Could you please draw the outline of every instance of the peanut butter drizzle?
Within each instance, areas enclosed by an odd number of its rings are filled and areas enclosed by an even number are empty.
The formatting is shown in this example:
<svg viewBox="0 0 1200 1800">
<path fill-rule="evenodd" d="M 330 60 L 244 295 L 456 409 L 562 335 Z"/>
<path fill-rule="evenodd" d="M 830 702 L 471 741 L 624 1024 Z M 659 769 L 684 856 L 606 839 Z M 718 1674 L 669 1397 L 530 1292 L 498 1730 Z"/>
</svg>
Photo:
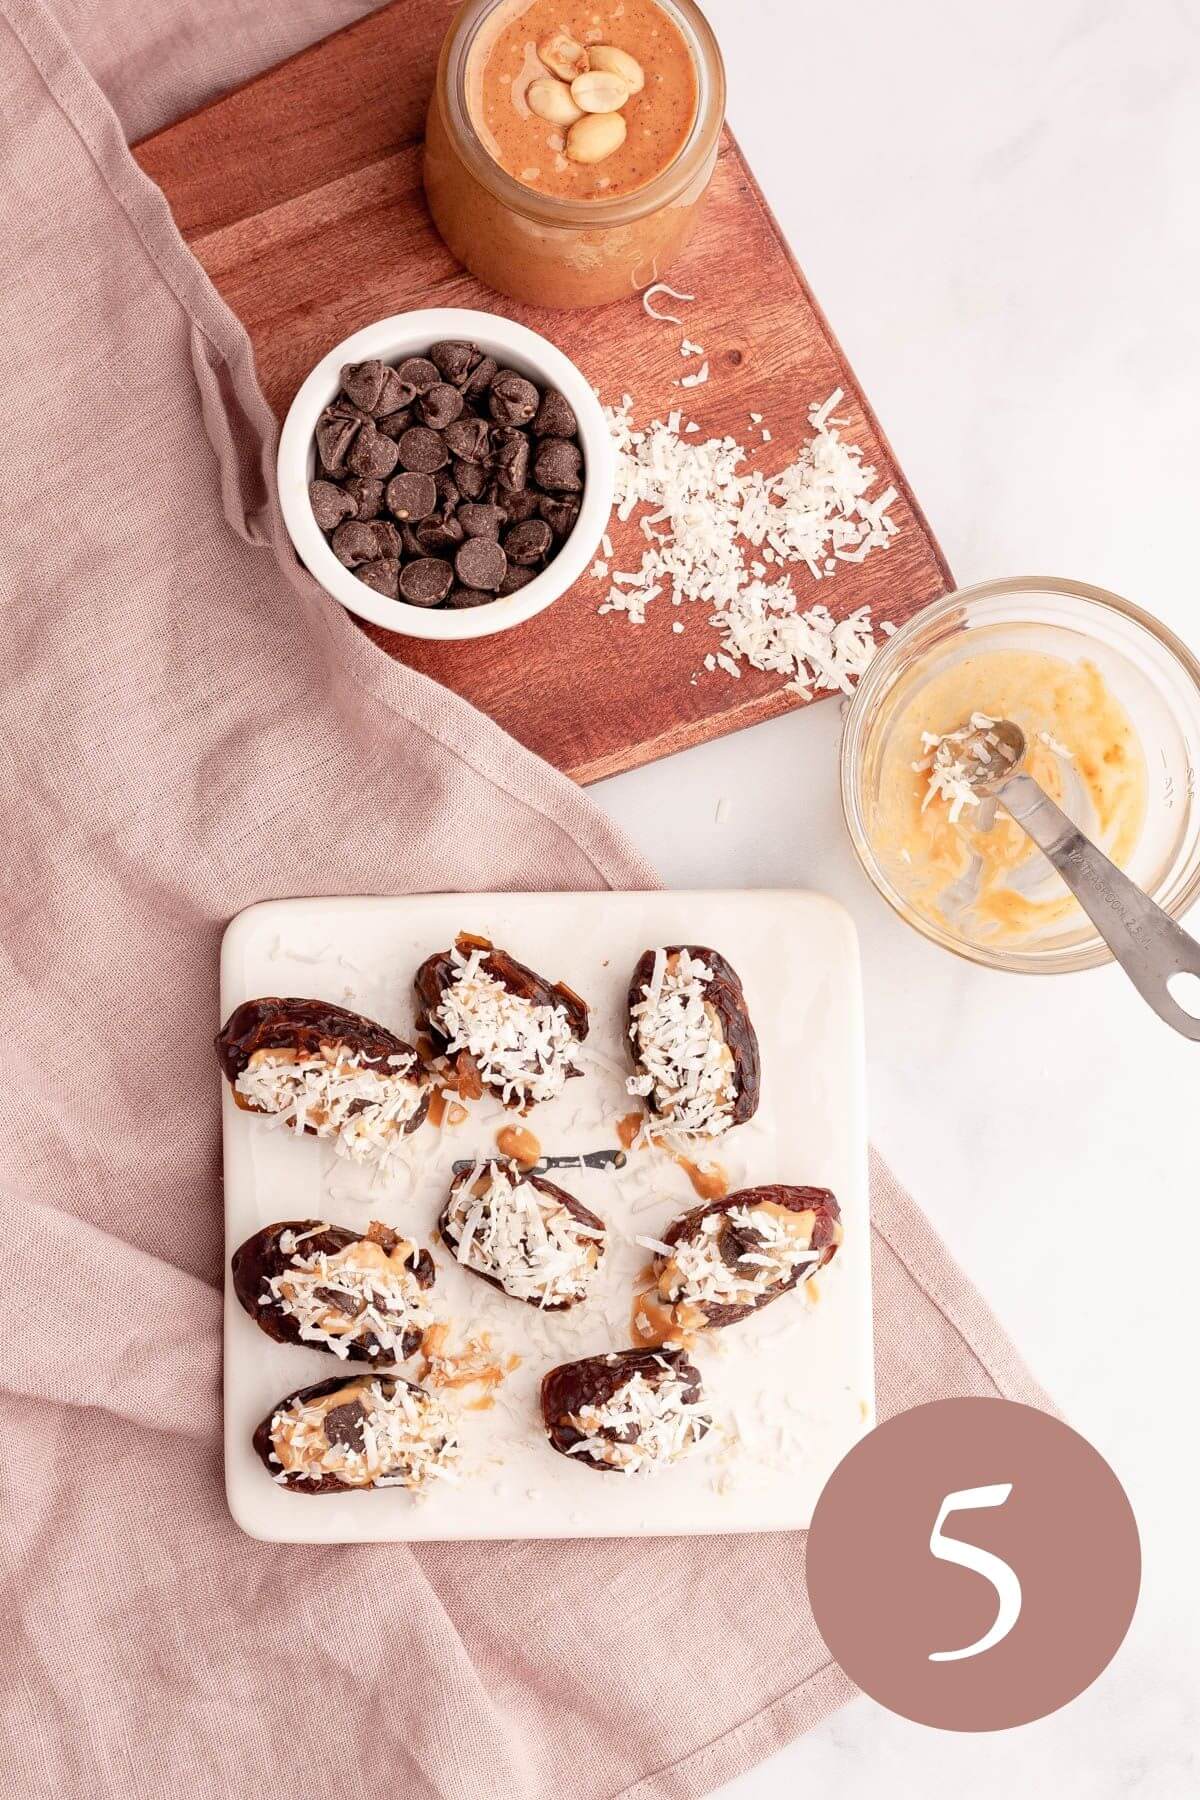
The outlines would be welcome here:
<svg viewBox="0 0 1200 1800">
<path fill-rule="evenodd" d="M 729 1193 L 729 1180 L 726 1170 L 717 1163 L 698 1164 L 683 1154 L 672 1149 L 664 1139 L 650 1135 L 649 1144 L 668 1156 L 684 1171 L 697 1195 L 706 1201 L 723 1198 Z M 646 1122 L 645 1114 L 631 1113 L 619 1119 L 616 1126 L 616 1135 L 623 1148 L 629 1150 L 634 1145 Z"/>
<path fill-rule="evenodd" d="M 641 1131 L 645 1115 L 635 1112 L 624 1116 L 617 1122 L 616 1134 L 620 1143 L 626 1150 L 630 1149 Z"/>
<path fill-rule="evenodd" d="M 530 1168 L 538 1163 L 542 1155 L 542 1147 L 537 1137 L 525 1127 L 505 1126 L 498 1131 L 496 1138 L 497 1147 L 502 1154 L 524 1168 Z"/>
<path fill-rule="evenodd" d="M 699 1335 L 708 1327 L 706 1317 L 700 1309 L 683 1301 L 673 1304 L 663 1298 L 656 1285 L 635 1296 L 631 1317 L 632 1342 L 639 1348 L 659 1348 L 669 1343 L 685 1349 L 693 1348 Z"/>
<path fill-rule="evenodd" d="M 428 1114 L 429 1121 L 436 1127 L 441 1127 L 444 1123 L 451 1128 L 463 1123 L 468 1116 L 467 1109 L 456 1100 L 450 1100 L 448 1090 L 443 1087 L 437 1087 L 431 1092 Z"/>
</svg>

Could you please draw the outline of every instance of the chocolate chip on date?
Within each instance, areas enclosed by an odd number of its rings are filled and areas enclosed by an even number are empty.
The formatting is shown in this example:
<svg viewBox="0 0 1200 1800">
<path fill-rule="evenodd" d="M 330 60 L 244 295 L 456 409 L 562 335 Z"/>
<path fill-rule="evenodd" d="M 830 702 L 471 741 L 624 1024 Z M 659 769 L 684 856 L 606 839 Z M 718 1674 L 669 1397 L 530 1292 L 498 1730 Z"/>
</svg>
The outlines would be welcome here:
<svg viewBox="0 0 1200 1800">
<path fill-rule="evenodd" d="M 577 416 L 564 395 L 504 366 L 472 343 L 444 340 L 394 366 L 378 358 L 342 366 L 340 391 L 320 415 L 315 429 L 316 465 L 309 493 L 314 518 L 338 559 L 373 591 L 415 606 L 469 609 L 517 593 L 547 567 L 578 521 L 585 473 Z"/>
</svg>

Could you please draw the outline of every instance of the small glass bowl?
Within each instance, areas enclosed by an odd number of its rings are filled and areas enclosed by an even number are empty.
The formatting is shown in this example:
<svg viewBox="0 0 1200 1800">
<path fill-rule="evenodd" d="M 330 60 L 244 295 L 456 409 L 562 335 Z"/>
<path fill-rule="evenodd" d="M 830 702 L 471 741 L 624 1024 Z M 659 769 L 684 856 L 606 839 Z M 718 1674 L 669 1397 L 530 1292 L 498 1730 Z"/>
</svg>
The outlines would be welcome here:
<svg viewBox="0 0 1200 1800">
<path fill-rule="evenodd" d="M 1147 613 L 1105 590 L 1056 578 L 1028 577 L 986 583 L 956 592 L 924 610 L 883 644 L 862 678 L 848 713 L 841 748 L 841 791 L 845 818 L 857 855 L 874 885 L 900 916 L 936 943 L 982 966 L 1024 973 L 1051 974 L 1097 967 L 1113 959 L 1087 918 L 1077 911 L 1034 937 L 1000 943 L 968 935 L 964 925 L 921 911 L 904 889 L 904 865 L 882 857 L 876 845 L 881 773 L 891 732 L 921 686 L 973 651 L 996 649 L 1044 652 L 1076 661 L 1085 656 L 1099 668 L 1107 686 L 1124 708 L 1141 743 L 1147 776 L 1146 820 L 1126 873 L 1166 911 L 1178 919 L 1200 895 L 1200 816 L 1195 773 L 1200 761 L 1200 664 L 1179 639 Z"/>
</svg>

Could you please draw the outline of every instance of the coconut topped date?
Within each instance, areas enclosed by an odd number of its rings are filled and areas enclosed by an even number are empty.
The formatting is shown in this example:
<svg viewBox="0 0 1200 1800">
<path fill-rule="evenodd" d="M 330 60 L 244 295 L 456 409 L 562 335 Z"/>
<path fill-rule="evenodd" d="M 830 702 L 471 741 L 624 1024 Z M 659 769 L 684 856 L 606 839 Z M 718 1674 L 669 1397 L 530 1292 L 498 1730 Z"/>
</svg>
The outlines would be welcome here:
<svg viewBox="0 0 1200 1800">
<path fill-rule="evenodd" d="M 564 395 L 500 365 L 473 343 L 444 341 L 394 367 L 378 359 L 342 366 L 342 390 L 321 414 L 316 427 L 316 474 L 308 489 L 314 518 L 337 558 L 372 590 L 417 607 L 459 609 L 485 604 L 516 593 L 552 562 L 578 521 L 585 474 L 577 417 Z"/>
<path fill-rule="evenodd" d="M 395 1156 L 403 1138 L 421 1125 L 429 1106 L 428 1078 L 413 1048 L 379 1024 L 333 1004 L 309 999 L 265 997 L 246 1002 L 230 1016 L 216 1041 L 219 1060 L 237 1105 L 288 1129 L 331 1141 L 337 1154 L 364 1165 L 386 1168 Z"/>
<path fill-rule="evenodd" d="M 456 1069 L 458 1092 L 466 1098 L 478 1097 L 486 1087 L 506 1105 L 524 1110 L 560 1095 L 566 1081 L 580 1073 L 571 1059 L 588 1032 L 588 1006 L 562 983 L 552 984 L 483 938 L 461 933 L 452 949 L 429 958 L 416 973 L 415 986 L 423 1010 L 422 1021 L 434 1042 Z"/>
<path fill-rule="evenodd" d="M 748 1317 L 803 1282 L 832 1259 L 843 1237 L 837 1200 L 827 1189 L 773 1185 L 742 1191 L 688 1212 L 668 1229 L 661 1240 L 639 1238 L 637 1242 L 654 1251 L 654 1286 L 636 1301 L 635 1333 L 646 1343 L 687 1343 L 697 1331 L 727 1326 Z"/>
<path fill-rule="evenodd" d="M 673 946 L 645 952 L 635 969 L 628 993 L 628 1031 L 636 1071 L 626 1085 L 668 1129 L 685 1136 L 712 1138 L 751 1118 L 758 1108 L 760 1087 L 759 1048 L 739 978 L 727 960 L 711 949 L 697 946 Z"/>
<path fill-rule="evenodd" d="M 459 1264 L 514 1298 L 547 1311 L 562 1311 L 582 1301 L 598 1270 L 606 1242 L 605 1223 L 558 1186 L 510 1161 L 490 1160 L 462 1172 L 454 1182 L 439 1222 L 440 1236 Z"/>
<path fill-rule="evenodd" d="M 703 1401 L 700 1374 L 680 1350 L 629 1350 L 557 1366 L 544 1377 L 541 1397 L 545 1427 L 552 1448 L 594 1470 L 628 1475 L 652 1473 L 689 1455 L 711 1428 L 712 1418 Z"/>
<path fill-rule="evenodd" d="M 425 1297 L 434 1284 L 435 1270 L 431 1255 L 384 1224 L 373 1221 L 364 1234 L 319 1221 L 307 1220 L 271 1224 L 238 1248 L 231 1261 L 234 1290 L 241 1305 L 267 1335 L 279 1342 L 314 1345 L 348 1361 L 397 1362 L 417 1354 L 431 1319 Z"/>
<path fill-rule="evenodd" d="M 455 1480 L 458 1446 L 450 1414 L 438 1398 L 398 1377 L 365 1374 L 357 1377 L 340 1377 L 288 1394 L 256 1429 L 252 1445 L 277 1484 L 298 1492 L 317 1495 L 350 1490 L 396 1487 L 417 1491 L 438 1480 Z"/>
</svg>

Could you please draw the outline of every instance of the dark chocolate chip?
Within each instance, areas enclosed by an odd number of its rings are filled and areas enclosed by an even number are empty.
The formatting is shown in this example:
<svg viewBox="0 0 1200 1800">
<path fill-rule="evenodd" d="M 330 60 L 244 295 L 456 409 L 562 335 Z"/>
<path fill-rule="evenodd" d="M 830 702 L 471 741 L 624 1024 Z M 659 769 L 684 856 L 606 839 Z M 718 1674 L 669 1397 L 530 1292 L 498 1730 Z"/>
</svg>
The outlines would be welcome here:
<svg viewBox="0 0 1200 1800">
<path fill-rule="evenodd" d="M 366 1309 L 367 1301 L 364 1296 L 351 1294 L 327 1287 L 318 1287 L 313 1292 L 313 1297 L 324 1306 L 349 1318 L 356 1318 Z"/>
<path fill-rule="evenodd" d="M 424 557 L 406 565 L 399 575 L 399 596 L 412 604 L 423 607 L 436 607 L 446 598 L 454 582 L 454 573 L 449 563 L 439 558 Z"/>
<path fill-rule="evenodd" d="M 375 560 L 378 554 L 373 526 L 368 523 L 352 521 L 341 524 L 334 532 L 331 541 L 331 546 L 336 557 L 348 568 L 353 568 L 362 563 Z"/>
<path fill-rule="evenodd" d="M 473 537 L 468 539 L 457 552 L 454 568 L 460 584 L 467 588 L 493 591 L 498 589 L 507 571 L 507 558 L 499 544 L 486 538 Z"/>
<path fill-rule="evenodd" d="M 346 465 L 352 472 L 361 476 L 386 480 L 396 468 L 399 457 L 396 443 L 379 433 L 372 423 L 364 423 L 359 429 L 356 437 L 346 457 Z"/>
<path fill-rule="evenodd" d="M 354 1401 L 330 1409 L 324 1416 L 324 1434 L 330 1446 L 339 1445 L 354 1451 L 363 1451 L 365 1443 L 364 1426 L 367 1414 L 359 1403 Z"/>
<path fill-rule="evenodd" d="M 509 567 L 498 591 L 501 597 L 506 597 L 515 593 L 535 579 L 538 572 L 532 568 L 515 565 Z"/>
<path fill-rule="evenodd" d="M 483 463 L 455 462 L 453 466 L 453 477 L 463 496 L 469 499 L 478 499 L 484 494 L 488 487 L 489 482 L 487 466 Z"/>
<path fill-rule="evenodd" d="M 559 437 L 547 437 L 540 441 L 534 467 L 534 478 L 541 487 L 554 492 L 579 492 L 582 488 L 582 452 L 577 444 Z"/>
<path fill-rule="evenodd" d="M 486 422 L 477 418 L 463 417 L 449 425 L 445 432 L 445 443 L 457 461 L 473 464 L 481 463 L 489 457 L 491 433 Z"/>
<path fill-rule="evenodd" d="M 466 502 L 460 508 L 456 517 L 468 536 L 489 538 L 499 540 L 501 526 L 505 523 L 506 515 L 501 507 L 473 502 Z"/>
<path fill-rule="evenodd" d="M 441 511 L 447 514 L 453 512 L 459 505 L 462 499 L 461 491 L 452 475 L 444 470 L 438 472 L 434 477 L 436 492 L 436 502 Z"/>
<path fill-rule="evenodd" d="M 474 344 L 457 341 L 444 341 L 433 345 L 430 351 L 430 358 L 445 382 L 461 387 L 481 361 L 481 354 Z"/>
<path fill-rule="evenodd" d="M 493 593 L 461 586 L 453 588 L 445 604 L 450 609 L 466 609 L 492 603 L 498 597 Z"/>
<path fill-rule="evenodd" d="M 494 495 L 494 503 L 502 509 L 510 523 L 516 524 L 537 516 L 539 512 L 539 503 L 542 498 L 535 489 L 526 488 L 510 494 L 497 485 Z"/>
<path fill-rule="evenodd" d="M 367 477 L 355 476 L 345 481 L 345 491 L 355 504 L 357 518 L 361 521 L 377 518 L 382 506 L 384 485 L 381 480 Z"/>
<path fill-rule="evenodd" d="M 530 440 L 526 433 L 514 428 L 505 428 L 494 434 L 495 474 L 498 485 L 506 491 L 517 492 L 525 489 L 528 481 L 530 453 Z"/>
<path fill-rule="evenodd" d="M 343 392 L 353 404 L 369 414 L 375 413 L 383 390 L 386 376 L 393 372 L 379 359 L 372 359 L 358 363 L 342 365 L 341 378 Z"/>
<path fill-rule="evenodd" d="M 556 536 L 561 539 L 568 537 L 577 523 L 581 507 L 579 501 L 562 498 L 556 495 L 545 494 L 539 497 L 538 507 L 541 517 L 549 523 Z"/>
<path fill-rule="evenodd" d="M 315 521 L 323 532 L 332 532 L 344 520 L 355 517 L 357 511 L 354 499 L 342 488 L 328 481 L 316 480 L 309 483 L 309 496 Z"/>
<path fill-rule="evenodd" d="M 491 386 L 489 401 L 490 416 L 498 425 L 511 426 L 526 424 L 533 420 L 538 410 L 540 397 L 535 385 L 515 371 L 505 370 L 498 373 Z"/>
<path fill-rule="evenodd" d="M 396 372 L 399 378 L 417 394 L 422 394 L 441 380 L 437 367 L 429 358 L 413 357 L 402 362 Z"/>
<path fill-rule="evenodd" d="M 503 547 L 511 563 L 528 566 L 537 564 L 550 550 L 553 543 L 553 535 L 550 525 L 542 519 L 531 519 L 511 527 L 503 539 Z"/>
<path fill-rule="evenodd" d="M 441 431 L 461 416 L 464 405 L 462 395 L 456 387 L 440 382 L 421 395 L 419 405 L 422 417 L 426 425 L 433 429 Z"/>
<path fill-rule="evenodd" d="M 371 589 L 391 599 L 398 599 L 398 584 L 401 565 L 395 557 L 375 560 L 361 565 L 355 570 L 356 577 Z"/>
<path fill-rule="evenodd" d="M 413 418 L 413 410 L 411 405 L 376 419 L 376 428 L 382 434 L 397 441 L 409 427 Z"/>
<path fill-rule="evenodd" d="M 463 526 L 453 514 L 441 518 L 430 518 L 416 526 L 416 536 L 424 554 L 438 555 L 453 550 L 464 541 L 465 534 Z"/>
<path fill-rule="evenodd" d="M 321 461 L 325 470 L 336 476 L 345 472 L 347 455 L 352 447 L 360 429 L 359 420 L 327 409 L 318 422 L 315 433 Z"/>
<path fill-rule="evenodd" d="M 445 444 L 438 433 L 424 426 L 414 426 L 405 432 L 399 442 L 399 459 L 405 469 L 422 473 L 431 474 L 444 467 L 449 462 L 449 454 Z"/>
<path fill-rule="evenodd" d="M 411 558 L 421 558 L 427 553 L 416 536 L 413 527 L 406 523 L 402 523 L 400 529 L 402 545 L 405 555 Z"/>
<path fill-rule="evenodd" d="M 407 472 L 393 478 L 388 484 L 386 492 L 389 511 L 400 521 L 425 519 L 434 511 L 437 504 L 437 490 L 433 477 L 427 474 Z"/>
<path fill-rule="evenodd" d="M 570 439 L 578 434 L 578 423 L 575 413 L 566 398 L 557 390 L 549 389 L 544 392 L 533 426 L 536 436 L 554 436 Z"/>
<path fill-rule="evenodd" d="M 418 391 L 413 384 L 405 379 L 399 370 L 387 367 L 380 396 L 374 411 L 376 417 L 392 415 L 401 410 L 410 408 Z"/>
<path fill-rule="evenodd" d="M 401 552 L 402 542 L 399 530 L 390 520 L 380 519 L 373 522 L 370 528 L 374 534 L 376 545 L 376 557 L 380 559 L 399 559 Z"/>
<path fill-rule="evenodd" d="M 464 396 L 468 401 L 481 402 L 485 400 L 498 373 L 498 364 L 492 356 L 484 355 L 472 372 L 463 389 Z"/>
</svg>

